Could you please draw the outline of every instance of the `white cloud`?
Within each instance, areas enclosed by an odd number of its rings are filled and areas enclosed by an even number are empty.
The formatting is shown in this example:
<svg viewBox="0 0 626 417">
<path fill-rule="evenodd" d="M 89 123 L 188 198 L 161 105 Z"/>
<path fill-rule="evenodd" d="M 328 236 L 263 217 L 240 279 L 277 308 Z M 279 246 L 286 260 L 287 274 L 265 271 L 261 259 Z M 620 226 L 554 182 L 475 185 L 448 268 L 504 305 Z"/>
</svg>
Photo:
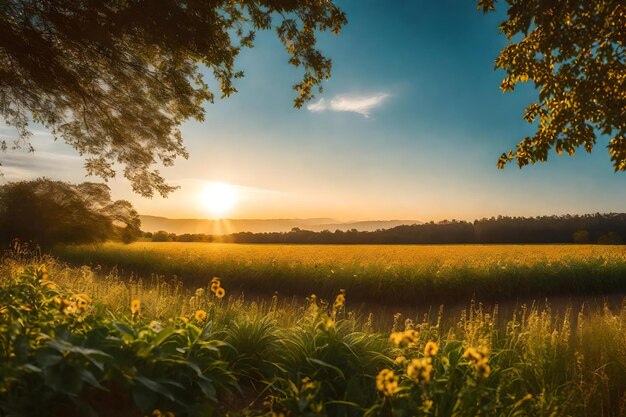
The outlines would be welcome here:
<svg viewBox="0 0 626 417">
<path fill-rule="evenodd" d="M 0 172 L 3 176 L 1 179 L 5 181 L 18 181 L 31 179 L 43 176 L 49 177 L 55 179 L 65 178 L 75 173 L 83 174 L 82 166 L 84 160 L 78 156 L 51 152 L 39 151 L 32 152 L 18 151 L 11 151 L 6 153 L 0 153 Z"/>
<path fill-rule="evenodd" d="M 365 117 L 369 117 L 370 111 L 375 108 L 380 106 L 389 95 L 385 93 L 377 93 L 377 94 L 354 96 L 342 95 L 336 96 L 329 101 L 327 101 L 322 97 L 318 102 L 309 104 L 306 108 L 312 112 L 319 112 L 327 110 L 342 112 L 354 112 L 362 115 Z"/>
</svg>

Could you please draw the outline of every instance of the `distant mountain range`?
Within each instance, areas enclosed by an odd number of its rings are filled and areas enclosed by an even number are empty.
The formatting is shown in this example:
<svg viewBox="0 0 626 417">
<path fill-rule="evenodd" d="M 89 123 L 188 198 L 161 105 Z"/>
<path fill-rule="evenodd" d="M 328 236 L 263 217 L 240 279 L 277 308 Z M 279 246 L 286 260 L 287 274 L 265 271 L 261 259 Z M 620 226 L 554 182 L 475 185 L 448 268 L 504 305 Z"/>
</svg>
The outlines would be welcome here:
<svg viewBox="0 0 626 417">
<path fill-rule="evenodd" d="M 384 220 L 349 222 L 340 222 L 334 219 L 328 218 L 294 219 L 225 219 L 219 220 L 197 219 L 172 219 L 164 217 L 141 215 L 142 230 L 148 232 L 164 231 L 177 234 L 198 234 L 221 235 L 242 232 L 252 232 L 256 233 L 271 232 L 287 232 L 294 228 L 304 229 L 314 231 L 320 231 L 327 230 L 331 231 L 340 230 L 344 231 L 354 229 L 361 231 L 374 231 L 380 229 L 387 229 L 402 225 L 422 224 L 422 222 L 414 220 Z"/>
</svg>

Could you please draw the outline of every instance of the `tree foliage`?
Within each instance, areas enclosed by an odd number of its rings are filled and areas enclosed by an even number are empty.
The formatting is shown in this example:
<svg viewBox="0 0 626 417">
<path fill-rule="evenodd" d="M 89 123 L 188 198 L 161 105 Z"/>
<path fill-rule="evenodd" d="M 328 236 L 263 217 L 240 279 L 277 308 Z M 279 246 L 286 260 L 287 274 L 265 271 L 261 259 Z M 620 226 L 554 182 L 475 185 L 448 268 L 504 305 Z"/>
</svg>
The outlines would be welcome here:
<svg viewBox="0 0 626 417">
<path fill-rule="evenodd" d="M 128 243 L 136 239 L 140 234 L 140 220 L 138 214 L 127 200 L 112 201 L 108 186 L 89 182 L 76 185 L 45 179 L 10 183 L 0 186 L 0 243 L 5 244 L 16 238 L 24 242 L 33 241 L 46 248 L 59 243 L 88 243 L 114 239 L 121 240 Z"/>
<path fill-rule="evenodd" d="M 538 100 L 526 107 L 523 118 L 537 128 L 534 135 L 521 139 L 516 149 L 502 155 L 497 163 L 501 169 L 507 162 L 515 160 L 520 167 L 546 161 L 551 148 L 559 155 L 564 152 L 573 156 L 579 147 L 590 153 L 601 135 L 608 137 L 608 148 L 615 171 L 625 171 L 626 166 L 626 5 L 622 0 L 507 0 L 507 18 L 499 27 L 510 43 L 499 54 L 495 65 L 508 73 L 500 85 L 503 92 L 513 91 L 518 83 L 532 81 L 538 91 Z M 494 11 L 496 0 L 480 0 L 477 7 L 484 12 Z"/>
<path fill-rule="evenodd" d="M 316 48 L 316 33 L 329 30 L 337 34 L 346 22 L 345 14 L 330 1 L 303 0 L 169 0 L 156 2 L 145 0 L 5 0 L 0 3 L 0 116 L 19 133 L 14 146 L 30 145 L 30 121 L 40 123 L 51 129 L 55 138 L 60 138 L 87 157 L 85 166 L 88 173 L 108 179 L 116 175 L 115 163 L 121 165 L 135 192 L 150 197 L 156 192 L 165 196 L 173 189 L 152 166 L 158 162 L 165 166 L 172 165 L 177 157 L 188 157 L 178 126 L 187 119 L 203 120 L 203 102 L 213 102 L 214 96 L 203 76 L 208 71 L 215 77 L 222 98 L 237 91 L 232 81 L 244 74 L 235 68 L 235 59 L 242 47 L 252 47 L 256 30 L 274 29 L 289 54 L 289 63 L 304 70 L 303 79 L 292 87 L 297 91 L 295 106 L 299 107 L 313 96 L 315 87 L 330 76 L 331 62 Z M 8 149 L 4 141 L 1 148 Z"/>
</svg>

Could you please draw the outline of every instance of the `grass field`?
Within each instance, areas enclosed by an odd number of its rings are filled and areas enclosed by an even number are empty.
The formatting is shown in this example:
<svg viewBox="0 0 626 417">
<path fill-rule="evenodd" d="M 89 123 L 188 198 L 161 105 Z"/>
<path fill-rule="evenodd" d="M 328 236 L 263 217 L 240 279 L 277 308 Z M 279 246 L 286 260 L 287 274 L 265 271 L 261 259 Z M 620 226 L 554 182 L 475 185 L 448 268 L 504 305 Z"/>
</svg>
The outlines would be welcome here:
<svg viewBox="0 0 626 417">
<path fill-rule="evenodd" d="M 398 316 L 384 328 L 373 330 L 370 318 L 354 314 L 352 296 L 340 297 L 337 291 L 323 303 L 320 299 L 291 303 L 277 296 L 257 303 L 240 296 L 219 298 L 209 275 L 196 287 L 156 279 L 141 281 L 112 273 L 104 274 L 87 267 L 70 267 L 48 256 L 5 255 L 0 264 L 0 414 L 67 416 L 228 416 L 267 417 L 290 416 L 365 416 L 512 417 L 623 416 L 626 409 L 626 310 L 613 312 L 605 308 L 566 311 L 559 315 L 548 307 L 523 307 L 504 317 L 504 328 L 495 324 L 503 312 L 474 305 L 445 321 L 440 313 L 417 321 Z M 517 259 L 522 248 L 499 248 Z M 220 281 L 228 293 L 232 292 L 227 280 Z M 229 246 L 212 248 L 229 253 Z M 174 246 L 157 246 L 172 252 Z M 617 250 L 610 255 L 620 258 Z"/>
<path fill-rule="evenodd" d="M 472 298 L 489 303 L 527 297 L 535 298 L 626 294 L 626 247 L 591 245 L 268 245 L 140 242 L 127 245 L 112 243 L 94 246 L 70 246 L 58 249 L 55 253 L 63 259 L 78 265 L 116 267 L 124 274 L 134 273 L 147 280 L 153 273 L 169 278 L 176 276 L 187 286 L 194 287 L 214 276 L 220 277 L 232 291 L 258 295 L 271 295 L 276 291 L 282 296 L 307 296 L 312 290 L 327 298 L 340 289 L 345 289 L 353 301 L 398 305 L 465 303 Z"/>
</svg>

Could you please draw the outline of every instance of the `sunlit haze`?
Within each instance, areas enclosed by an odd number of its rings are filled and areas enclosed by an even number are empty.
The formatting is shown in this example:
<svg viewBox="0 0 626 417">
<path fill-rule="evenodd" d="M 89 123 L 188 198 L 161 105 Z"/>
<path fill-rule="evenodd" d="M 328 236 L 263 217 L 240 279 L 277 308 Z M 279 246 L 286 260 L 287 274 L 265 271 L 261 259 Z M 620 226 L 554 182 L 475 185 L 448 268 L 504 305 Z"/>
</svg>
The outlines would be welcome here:
<svg viewBox="0 0 626 417">
<path fill-rule="evenodd" d="M 236 188 L 228 184 L 215 182 L 207 184 L 207 185 L 200 195 L 200 203 L 202 208 L 206 209 L 208 214 L 217 217 L 227 216 L 235 206 L 238 200 Z"/>
</svg>

